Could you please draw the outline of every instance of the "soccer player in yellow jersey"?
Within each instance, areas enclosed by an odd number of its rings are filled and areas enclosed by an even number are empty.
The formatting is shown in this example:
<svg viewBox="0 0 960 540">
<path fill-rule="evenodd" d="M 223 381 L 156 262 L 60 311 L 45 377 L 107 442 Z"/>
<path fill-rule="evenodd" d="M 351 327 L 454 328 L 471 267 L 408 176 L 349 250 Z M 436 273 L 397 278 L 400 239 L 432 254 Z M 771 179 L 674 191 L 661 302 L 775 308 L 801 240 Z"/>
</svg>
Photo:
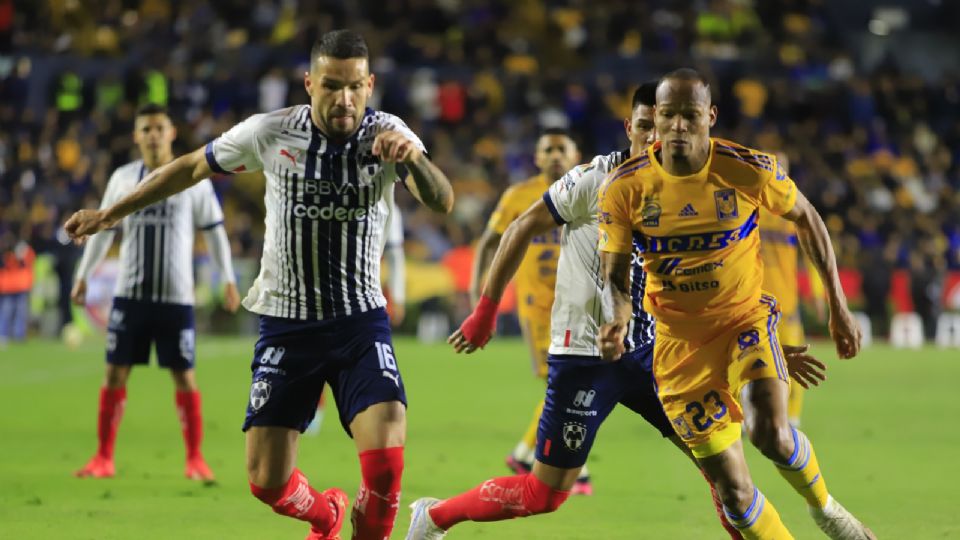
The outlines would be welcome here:
<svg viewBox="0 0 960 540">
<path fill-rule="evenodd" d="M 799 243 L 827 285 L 831 333 L 841 358 L 853 358 L 859 351 L 861 334 L 843 295 L 828 232 L 817 212 L 780 167 L 775 157 L 708 135 L 718 112 L 711 102 L 709 86 L 695 70 L 679 69 L 664 77 L 657 89 L 655 119 L 660 142 L 613 171 L 599 193 L 600 246 L 608 292 L 614 303 L 613 319 L 600 329 L 599 344 L 605 359 L 618 360 L 631 314 L 629 275 L 634 238 L 640 246 L 648 279 L 644 306 L 657 320 L 653 373 L 662 405 L 677 434 L 684 440 L 716 486 L 730 522 L 748 539 L 784 540 L 793 538 L 770 503 L 752 483 L 740 439 L 743 411 L 739 398 L 744 385 L 750 387 L 748 406 L 754 410 L 748 430 L 751 442 L 778 466 L 780 473 L 806 501 L 818 526 L 833 540 L 870 540 L 874 534 L 830 496 L 809 439 L 788 423 L 786 408 L 789 380 L 776 329 L 781 315 L 776 299 L 761 290 L 762 266 L 757 225 L 760 208 L 796 222 Z"/>
<path fill-rule="evenodd" d="M 542 197 L 550 185 L 579 163 L 580 155 L 576 144 L 564 128 L 549 128 L 543 131 L 536 144 L 534 159 L 539 174 L 509 188 L 503 193 L 478 244 L 470 284 L 471 304 L 476 306 L 483 284 L 483 272 L 488 269 L 505 231 L 512 222 Z M 560 245 L 560 228 L 556 229 L 533 239 L 522 261 L 515 278 L 518 312 L 522 333 L 528 346 L 535 376 L 545 380 L 547 373 L 547 351 L 551 342 L 550 323 Z M 530 471 L 533 464 L 538 422 L 545 403 L 541 400 L 537 405 L 524 435 L 506 461 L 509 468 L 519 474 Z M 575 488 L 576 493 L 589 494 L 592 490 L 585 467 Z"/>
</svg>

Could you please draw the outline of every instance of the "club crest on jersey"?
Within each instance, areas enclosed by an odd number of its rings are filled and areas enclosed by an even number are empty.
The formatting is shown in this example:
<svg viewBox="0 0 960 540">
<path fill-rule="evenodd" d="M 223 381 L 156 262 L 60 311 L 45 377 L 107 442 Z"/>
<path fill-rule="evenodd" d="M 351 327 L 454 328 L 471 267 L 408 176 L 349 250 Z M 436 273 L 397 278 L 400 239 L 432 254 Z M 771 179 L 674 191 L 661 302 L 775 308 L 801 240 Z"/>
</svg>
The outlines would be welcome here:
<svg viewBox="0 0 960 540">
<path fill-rule="evenodd" d="M 568 422 L 564 424 L 562 433 L 564 442 L 568 449 L 574 452 L 578 451 L 584 442 L 587 434 L 587 425 L 575 422 Z"/>
<path fill-rule="evenodd" d="M 659 227 L 659 220 L 662 213 L 662 209 L 657 200 L 647 198 L 644 202 L 641 212 L 642 226 L 649 227 Z"/>
<path fill-rule="evenodd" d="M 738 210 L 736 192 L 734 189 L 715 190 L 714 195 L 716 206 L 717 216 L 719 220 L 726 220 L 738 218 Z"/>
<path fill-rule="evenodd" d="M 266 404 L 270 397 L 272 387 L 268 381 L 260 379 L 253 382 L 251 386 L 250 397 L 250 407 L 256 412 Z"/>
</svg>

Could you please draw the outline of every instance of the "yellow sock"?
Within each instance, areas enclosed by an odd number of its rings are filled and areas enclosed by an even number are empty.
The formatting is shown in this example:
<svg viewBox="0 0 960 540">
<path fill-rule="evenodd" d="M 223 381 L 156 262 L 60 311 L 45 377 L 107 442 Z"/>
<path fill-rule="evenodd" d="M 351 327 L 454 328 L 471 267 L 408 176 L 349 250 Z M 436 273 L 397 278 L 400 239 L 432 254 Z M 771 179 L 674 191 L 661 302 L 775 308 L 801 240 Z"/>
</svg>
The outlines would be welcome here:
<svg viewBox="0 0 960 540">
<path fill-rule="evenodd" d="M 791 424 L 795 427 L 799 426 L 802 409 L 805 390 L 802 386 L 792 381 L 791 380 L 788 402 L 788 417 Z"/>
<path fill-rule="evenodd" d="M 740 531 L 745 540 L 790 540 L 794 538 L 782 522 L 778 513 L 772 504 L 768 502 L 760 491 L 755 487 L 753 500 L 749 508 L 741 515 L 726 508 L 724 510 L 731 524 Z"/>
<path fill-rule="evenodd" d="M 544 402 L 542 399 L 536 407 L 531 422 L 528 427 L 521 440 L 524 443 L 531 449 L 536 447 L 536 441 L 539 422 L 544 406 Z"/>
<path fill-rule="evenodd" d="M 811 507 L 822 508 L 826 506 L 829 496 L 817 459 L 811 444 L 805 435 L 799 430 L 792 428 L 795 447 L 792 455 L 786 464 L 777 464 L 780 473 L 807 502 Z"/>
</svg>

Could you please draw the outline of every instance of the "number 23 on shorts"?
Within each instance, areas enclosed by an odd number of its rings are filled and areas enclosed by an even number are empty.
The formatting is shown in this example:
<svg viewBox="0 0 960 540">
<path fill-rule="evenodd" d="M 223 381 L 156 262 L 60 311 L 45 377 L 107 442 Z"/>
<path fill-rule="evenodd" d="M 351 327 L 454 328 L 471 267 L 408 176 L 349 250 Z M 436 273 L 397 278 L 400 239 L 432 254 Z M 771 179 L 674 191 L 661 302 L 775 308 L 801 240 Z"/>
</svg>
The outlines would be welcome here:
<svg viewBox="0 0 960 540">
<path fill-rule="evenodd" d="M 728 414 L 728 409 L 717 391 L 711 391 L 704 395 L 702 401 L 690 401 L 685 408 L 686 413 L 671 420 L 675 430 L 682 439 L 691 439 L 694 435 L 693 430 L 704 432 L 712 426 L 715 420 L 720 420 Z"/>
</svg>

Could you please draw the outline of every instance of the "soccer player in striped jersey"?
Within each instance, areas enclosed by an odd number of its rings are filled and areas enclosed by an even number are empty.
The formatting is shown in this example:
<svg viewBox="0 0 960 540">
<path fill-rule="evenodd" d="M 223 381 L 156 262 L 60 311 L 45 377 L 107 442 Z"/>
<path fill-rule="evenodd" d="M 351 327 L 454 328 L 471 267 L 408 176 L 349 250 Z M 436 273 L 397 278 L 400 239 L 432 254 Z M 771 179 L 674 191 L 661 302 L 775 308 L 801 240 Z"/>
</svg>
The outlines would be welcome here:
<svg viewBox="0 0 960 540">
<path fill-rule="evenodd" d="M 543 131 L 536 143 L 534 158 L 539 174 L 508 188 L 502 195 L 477 246 L 471 277 L 470 290 L 471 302 L 474 308 L 479 300 L 483 278 L 508 226 L 533 204 L 541 198 L 545 190 L 574 166 L 581 159 L 577 146 L 567 130 L 560 128 L 550 128 Z M 550 331 L 550 314 L 553 304 L 560 244 L 560 229 L 555 227 L 532 239 L 516 273 L 517 312 L 523 336 L 528 346 L 534 375 L 545 380 L 547 376 L 547 358 L 551 340 Z M 518 474 L 530 471 L 534 461 L 537 429 L 544 404 L 543 399 L 536 405 L 533 415 L 523 436 L 506 460 L 507 466 Z M 592 488 L 585 465 L 573 489 L 574 494 L 592 495 Z"/>
<path fill-rule="evenodd" d="M 210 180 L 203 178 L 189 189 L 138 210 L 123 219 L 120 265 L 106 336 L 106 378 L 100 393 L 98 421 L 98 448 L 94 457 L 75 474 L 81 477 L 111 477 L 115 474 L 114 443 L 126 400 L 126 387 L 133 365 L 148 364 L 151 344 L 155 344 L 159 366 L 170 369 L 176 389 L 175 401 L 186 447 L 186 476 L 192 479 L 213 480 L 213 474 L 203 459 L 200 449 L 202 434 L 201 398 L 194 372 L 194 294 L 193 263 L 194 229 L 202 229 L 210 253 L 224 280 L 224 304 L 231 313 L 237 311 L 239 300 L 231 260 L 229 243 L 223 225 L 223 215 Z M 136 189 L 147 175 L 173 160 L 172 144 L 177 134 L 165 109 L 156 105 L 147 105 L 136 112 L 134 138 L 142 158 L 118 168 L 109 179 L 101 205 L 104 210 Z M 116 232 L 108 228 L 90 238 L 78 267 L 71 297 L 79 305 L 85 304 L 87 278 L 107 254 Z"/>
<path fill-rule="evenodd" d="M 352 516 L 354 540 L 382 540 L 390 536 L 399 503 L 405 432 L 405 393 L 393 346 L 380 283 L 380 262 L 387 223 L 397 182 L 432 211 L 450 213 L 454 196 L 449 181 L 428 158 L 421 140 L 397 117 L 365 107 L 375 81 L 369 70 L 368 49 L 361 35 L 348 29 L 325 33 L 314 45 L 304 83 L 311 103 L 252 116 L 206 145 L 149 174 L 138 190 L 107 209 L 78 211 L 64 226 L 74 239 L 102 230 L 129 213 L 186 188 L 214 172 L 263 170 L 266 180 L 266 232 L 260 273 L 242 304 L 260 317 L 260 337 L 254 351 L 252 382 L 245 423 L 248 475 L 252 494 L 280 514 L 310 523 L 310 539 L 338 539 L 349 501 L 341 488 L 316 491 L 295 466 L 299 436 L 311 421 L 323 385 L 329 384 L 337 402 L 342 426 L 353 438 L 358 452 L 362 479 Z"/>
<path fill-rule="evenodd" d="M 696 71 L 682 68 L 664 77 L 657 88 L 655 122 L 660 141 L 614 170 L 600 191 L 600 241 L 605 279 L 614 307 L 614 318 L 599 330 L 602 357 L 616 361 L 624 351 L 622 341 L 632 319 L 631 264 L 639 243 L 649 279 L 643 307 L 657 318 L 653 371 L 661 403 L 673 426 L 715 484 L 730 522 L 748 539 L 786 540 L 792 538 L 774 507 L 752 483 L 740 438 L 743 418 L 741 390 L 749 385 L 750 426 L 748 430 L 751 442 L 778 467 L 780 473 L 804 500 L 816 524 L 833 540 L 870 540 L 875 535 L 830 495 L 810 440 L 787 421 L 787 397 L 790 381 L 777 331 L 780 314 L 776 299 L 763 292 L 757 223 L 761 207 L 796 223 L 800 245 L 825 282 L 829 299 L 831 333 L 840 358 L 852 358 L 859 352 L 861 332 L 846 304 L 828 232 L 820 216 L 778 164 L 775 156 L 709 136 L 717 114 L 707 82 Z"/>
</svg>

